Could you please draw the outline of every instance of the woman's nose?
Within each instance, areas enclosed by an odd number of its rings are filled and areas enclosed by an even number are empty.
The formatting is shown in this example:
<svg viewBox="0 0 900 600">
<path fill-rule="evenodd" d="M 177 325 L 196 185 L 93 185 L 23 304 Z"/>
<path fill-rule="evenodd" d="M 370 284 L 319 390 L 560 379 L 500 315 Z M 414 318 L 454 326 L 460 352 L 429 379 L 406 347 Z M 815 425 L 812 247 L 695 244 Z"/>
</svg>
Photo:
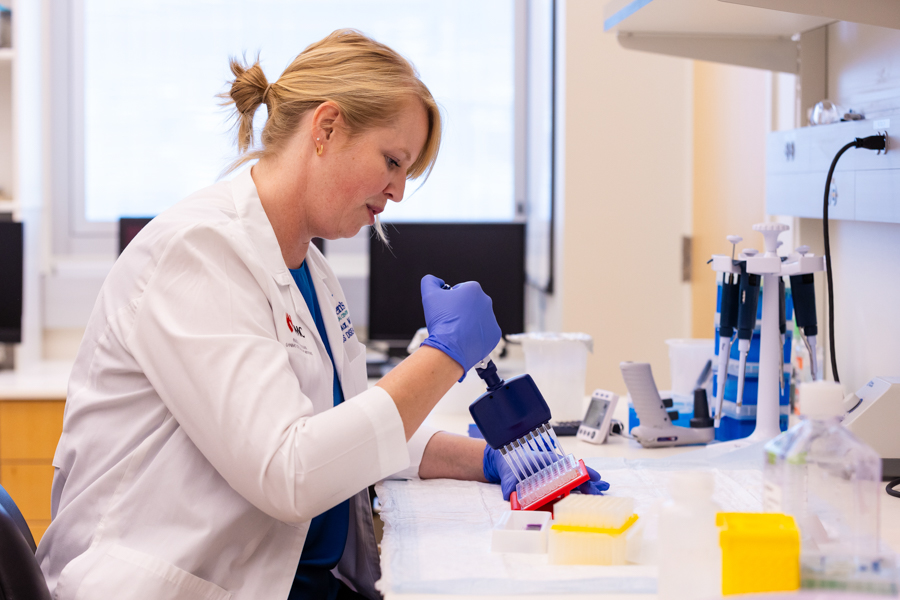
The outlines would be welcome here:
<svg viewBox="0 0 900 600">
<path fill-rule="evenodd" d="M 403 198 L 406 180 L 405 174 L 393 178 L 385 190 L 385 195 L 391 200 L 395 202 L 400 202 Z"/>
</svg>

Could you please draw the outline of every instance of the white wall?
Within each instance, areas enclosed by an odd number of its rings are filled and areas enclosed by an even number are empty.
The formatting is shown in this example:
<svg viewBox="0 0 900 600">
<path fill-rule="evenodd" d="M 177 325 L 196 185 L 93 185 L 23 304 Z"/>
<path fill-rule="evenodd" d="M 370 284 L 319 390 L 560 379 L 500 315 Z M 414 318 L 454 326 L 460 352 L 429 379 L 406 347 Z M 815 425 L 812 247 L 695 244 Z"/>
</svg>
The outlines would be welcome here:
<svg viewBox="0 0 900 600">
<path fill-rule="evenodd" d="M 587 391 L 600 387 L 625 392 L 618 364 L 625 360 L 650 362 L 660 388 L 669 386 L 668 351 L 664 339 L 688 336 L 690 329 L 690 285 L 682 282 L 682 236 L 691 234 L 692 61 L 626 50 L 619 46 L 614 35 L 602 33 L 604 1 L 568 0 L 565 4 L 565 164 L 561 246 L 560 299 L 561 326 L 565 331 L 583 331 L 595 337 L 595 351 L 588 364 Z"/>
<path fill-rule="evenodd" d="M 834 271 L 836 355 L 840 380 L 847 391 L 855 391 L 874 376 L 900 376 L 900 224 L 841 221 L 829 222 Z M 827 31 L 828 67 L 827 85 L 829 97 L 845 108 L 852 108 L 872 118 L 888 113 L 900 111 L 900 31 L 850 23 L 837 23 L 829 26 Z M 802 241 L 819 253 L 823 250 L 821 220 L 802 219 L 800 231 Z M 817 289 L 817 302 L 824 306 L 824 274 Z M 893 152 L 897 150 L 898 141 L 895 136 Z"/>
</svg>

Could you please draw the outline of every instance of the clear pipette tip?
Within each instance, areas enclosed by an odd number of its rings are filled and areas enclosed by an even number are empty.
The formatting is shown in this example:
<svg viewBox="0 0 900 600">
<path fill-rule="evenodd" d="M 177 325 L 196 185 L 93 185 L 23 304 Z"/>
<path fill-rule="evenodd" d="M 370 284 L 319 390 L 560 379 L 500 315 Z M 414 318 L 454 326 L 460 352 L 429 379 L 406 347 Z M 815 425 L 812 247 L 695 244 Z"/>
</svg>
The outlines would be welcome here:
<svg viewBox="0 0 900 600">
<path fill-rule="evenodd" d="M 740 349 L 739 362 L 738 385 L 736 400 L 737 406 L 742 406 L 743 393 L 745 377 L 745 371 L 747 354 L 747 350 Z"/>
</svg>

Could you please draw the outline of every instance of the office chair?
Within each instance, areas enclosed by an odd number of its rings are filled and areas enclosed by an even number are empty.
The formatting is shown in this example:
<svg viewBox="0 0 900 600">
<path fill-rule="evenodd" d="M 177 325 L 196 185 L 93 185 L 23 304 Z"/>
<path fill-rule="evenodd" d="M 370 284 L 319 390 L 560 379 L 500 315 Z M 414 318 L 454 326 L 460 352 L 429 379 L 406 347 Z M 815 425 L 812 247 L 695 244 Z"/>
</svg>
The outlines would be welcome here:
<svg viewBox="0 0 900 600">
<path fill-rule="evenodd" d="M 33 537 L 28 526 L 14 502 L 4 488 L 0 485 L 0 600 L 50 600 L 50 595 L 42 573 L 34 555 L 36 547 Z"/>
</svg>

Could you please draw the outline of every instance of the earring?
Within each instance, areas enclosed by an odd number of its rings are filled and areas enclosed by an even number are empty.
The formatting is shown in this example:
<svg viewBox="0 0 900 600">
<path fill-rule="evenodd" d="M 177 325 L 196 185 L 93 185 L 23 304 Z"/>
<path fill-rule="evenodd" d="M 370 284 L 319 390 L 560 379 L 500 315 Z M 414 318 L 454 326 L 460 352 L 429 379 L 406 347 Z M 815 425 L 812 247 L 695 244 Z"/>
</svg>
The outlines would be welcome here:
<svg viewBox="0 0 900 600">
<path fill-rule="evenodd" d="M 324 146 L 323 145 L 319 145 L 318 142 L 320 141 L 319 138 L 316 138 L 316 143 L 317 141 L 316 148 L 316 154 L 321 157 L 323 150 Z"/>
</svg>

